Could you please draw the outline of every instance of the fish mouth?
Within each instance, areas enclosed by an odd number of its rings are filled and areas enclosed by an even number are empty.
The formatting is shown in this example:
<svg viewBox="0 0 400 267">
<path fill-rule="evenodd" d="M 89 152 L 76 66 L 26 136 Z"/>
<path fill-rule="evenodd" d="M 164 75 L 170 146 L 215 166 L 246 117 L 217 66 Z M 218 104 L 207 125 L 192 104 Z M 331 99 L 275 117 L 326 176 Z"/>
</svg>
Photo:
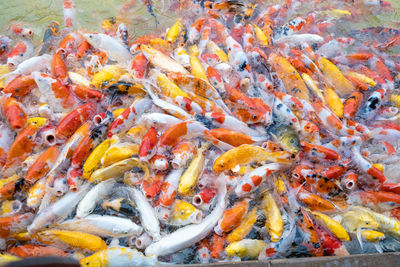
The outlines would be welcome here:
<svg viewBox="0 0 400 267">
<path fill-rule="evenodd" d="M 193 205 L 197 207 L 201 206 L 203 203 L 203 201 L 200 195 L 195 195 L 192 200 Z"/>
<path fill-rule="evenodd" d="M 202 212 L 198 210 L 197 210 L 192 214 L 190 216 L 190 221 L 195 224 L 199 224 L 202 220 Z"/>
<path fill-rule="evenodd" d="M 7 63 L 8 68 L 12 71 L 14 71 L 16 68 L 15 64 L 11 62 L 9 63 Z"/>
</svg>

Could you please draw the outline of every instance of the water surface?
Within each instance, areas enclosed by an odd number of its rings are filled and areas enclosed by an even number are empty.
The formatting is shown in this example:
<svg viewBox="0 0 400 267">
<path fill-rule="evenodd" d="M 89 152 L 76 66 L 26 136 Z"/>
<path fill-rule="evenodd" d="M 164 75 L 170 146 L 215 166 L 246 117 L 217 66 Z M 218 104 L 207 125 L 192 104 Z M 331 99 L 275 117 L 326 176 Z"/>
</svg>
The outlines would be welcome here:
<svg viewBox="0 0 400 267">
<path fill-rule="evenodd" d="M 149 14 L 142 0 L 136 0 L 133 8 L 127 11 L 123 9 L 124 4 L 130 1 L 126 0 L 73 0 L 77 8 L 77 19 L 78 23 L 77 28 L 83 28 L 96 31 L 100 30 L 102 20 L 109 17 L 116 17 L 121 21 L 125 22 L 133 38 L 146 33 L 158 32 L 173 24 L 177 14 L 168 9 L 176 0 L 164 0 L 160 1 L 154 0 L 154 9 L 160 23 L 157 27 L 155 21 Z M 0 0 L 0 34 L 7 34 L 7 29 L 10 23 L 21 23 L 33 29 L 36 35 L 36 41 L 41 40 L 44 31 L 49 23 L 54 20 L 58 21 L 62 25 L 63 19 L 62 0 Z M 370 14 L 363 17 L 359 22 L 342 25 L 338 25 L 343 32 L 352 29 L 358 29 L 371 26 L 384 26 L 400 28 L 400 0 L 389 0 L 397 11 L 393 12 L 378 13 L 377 15 Z M 319 2 L 327 5 L 331 5 L 336 1 L 329 1 L 325 0 Z M 280 0 L 272 0 L 265 3 L 274 3 L 281 2 Z M 310 9 L 306 5 L 305 9 Z"/>
</svg>

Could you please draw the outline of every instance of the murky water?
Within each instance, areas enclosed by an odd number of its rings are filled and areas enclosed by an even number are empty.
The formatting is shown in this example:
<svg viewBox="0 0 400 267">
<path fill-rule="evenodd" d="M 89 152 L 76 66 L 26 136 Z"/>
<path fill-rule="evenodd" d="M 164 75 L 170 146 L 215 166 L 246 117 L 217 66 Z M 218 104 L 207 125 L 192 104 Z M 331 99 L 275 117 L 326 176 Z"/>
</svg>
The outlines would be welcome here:
<svg viewBox="0 0 400 267">
<path fill-rule="evenodd" d="M 152 32 L 162 30 L 173 23 L 176 14 L 167 8 L 176 0 L 164 0 L 160 1 L 154 0 L 155 12 L 161 24 L 157 28 L 154 20 L 148 13 L 146 8 L 141 0 L 136 0 L 134 8 L 127 11 L 123 9 L 123 5 L 130 1 L 124 0 L 74 0 L 77 10 L 78 28 L 85 28 L 89 30 L 99 30 L 102 20 L 109 17 L 116 17 L 127 24 L 133 37 Z M 40 40 L 47 25 L 54 20 L 62 23 L 63 19 L 62 0 L 0 0 L 0 34 L 6 34 L 8 26 L 12 23 L 21 23 L 33 29 L 36 34 L 36 41 Z M 390 0 L 398 12 L 383 13 L 378 15 L 368 15 L 362 21 L 350 25 L 346 25 L 346 29 L 362 28 L 368 26 L 377 26 L 381 25 L 395 27 L 400 27 L 400 0 Z M 280 2 L 279 0 L 275 0 L 271 2 Z"/>
<path fill-rule="evenodd" d="M 74 0 L 77 10 L 77 28 L 84 28 L 90 30 L 99 30 L 101 26 L 101 21 L 110 17 L 116 17 L 118 21 L 126 23 L 133 37 L 147 33 L 163 29 L 163 26 L 157 26 L 153 18 L 148 14 L 147 10 L 142 1 L 138 0 L 132 9 L 127 10 L 123 8 L 124 4 L 130 1 L 118 0 Z M 10 24 L 15 23 L 19 23 L 33 29 L 36 35 L 36 40 L 40 40 L 47 25 L 52 21 L 58 21 L 62 26 L 63 16 L 62 0 L 14 0 L 12 1 L 0 0 L 0 34 L 6 34 Z M 154 5 L 155 12 L 162 25 L 170 25 L 174 19 L 174 15 L 163 11 L 167 8 L 164 2 L 159 2 L 155 1 Z"/>
</svg>

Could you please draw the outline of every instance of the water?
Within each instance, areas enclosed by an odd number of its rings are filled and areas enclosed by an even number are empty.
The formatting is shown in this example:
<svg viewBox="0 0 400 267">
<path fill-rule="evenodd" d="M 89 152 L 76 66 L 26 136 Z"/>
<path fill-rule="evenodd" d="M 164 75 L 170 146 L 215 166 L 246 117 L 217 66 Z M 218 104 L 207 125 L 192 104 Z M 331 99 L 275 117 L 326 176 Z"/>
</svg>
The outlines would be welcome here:
<svg viewBox="0 0 400 267">
<path fill-rule="evenodd" d="M 165 27 L 156 24 L 154 20 L 149 14 L 146 8 L 141 0 L 136 1 L 134 8 L 127 10 L 123 8 L 124 4 L 130 1 L 118 0 L 98 0 L 94 1 L 82 0 L 74 0 L 77 10 L 77 28 L 83 28 L 89 30 L 100 31 L 102 20 L 111 17 L 116 17 L 118 22 L 124 22 L 128 27 L 129 31 L 133 38 L 148 33 L 165 29 Z M 5 34 L 9 33 L 8 28 L 10 24 L 19 23 L 34 30 L 36 42 L 41 40 L 45 29 L 51 21 L 57 21 L 63 26 L 63 15 L 62 0 L 14 0 L 12 1 L 0 0 L 0 34 Z M 165 3 L 157 1 L 154 5 L 155 12 L 162 25 L 171 25 L 174 21 L 174 15 L 170 12 L 166 12 L 167 7 Z"/>
<path fill-rule="evenodd" d="M 123 22 L 128 26 L 130 34 L 134 38 L 143 34 L 154 32 L 158 32 L 172 25 L 177 15 L 169 9 L 170 5 L 176 0 L 164 0 L 160 1 L 154 0 L 154 10 L 161 24 L 156 27 L 154 19 L 148 13 L 146 8 L 141 0 L 136 0 L 134 8 L 124 11 L 123 7 L 127 0 L 73 0 L 77 8 L 77 17 L 78 23 L 77 28 L 99 31 L 101 26 L 101 21 L 106 18 L 113 17 L 117 17 L 117 20 Z M 10 1 L 4 0 L 0 0 L 0 34 L 6 34 L 8 26 L 12 23 L 21 23 L 26 26 L 33 29 L 36 35 L 35 40 L 40 41 L 47 25 L 53 20 L 58 21 L 62 26 L 63 17 L 62 0 L 16 0 Z M 382 13 L 377 15 L 367 15 L 362 21 L 348 25 L 342 29 L 358 29 L 371 26 L 384 26 L 400 28 L 400 0 L 389 0 L 397 12 Z M 280 2 L 279 0 L 275 0 L 271 2 Z"/>
</svg>

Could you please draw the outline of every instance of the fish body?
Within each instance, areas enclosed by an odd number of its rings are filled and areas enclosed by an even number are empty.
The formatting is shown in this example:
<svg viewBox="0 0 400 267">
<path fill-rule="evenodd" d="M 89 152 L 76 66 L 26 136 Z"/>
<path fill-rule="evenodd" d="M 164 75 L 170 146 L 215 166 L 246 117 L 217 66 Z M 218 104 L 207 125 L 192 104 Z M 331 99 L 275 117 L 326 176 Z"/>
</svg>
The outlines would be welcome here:
<svg viewBox="0 0 400 267">
<path fill-rule="evenodd" d="M 283 222 L 280 210 L 272 196 L 267 191 L 265 194 L 264 192 L 264 197 L 262 203 L 262 208 L 264 212 L 267 219 L 266 220 L 266 226 L 268 231 L 270 235 L 270 238 L 272 242 L 278 242 L 280 239 L 282 235 L 283 231 Z"/>
<path fill-rule="evenodd" d="M 275 127 L 271 127 L 269 130 L 270 135 L 274 138 L 272 139 L 283 147 L 282 148 L 292 153 L 296 153 L 300 151 L 300 141 L 298 136 L 295 131 L 291 127 L 284 125 L 278 125 Z"/>
<path fill-rule="evenodd" d="M 36 217 L 32 223 L 28 228 L 28 232 L 33 233 L 48 227 L 53 223 L 55 223 L 68 216 L 72 211 L 78 203 L 85 195 L 88 192 L 89 188 L 86 184 L 86 186 L 81 187 L 79 191 L 75 192 L 70 192 L 64 196 L 60 199 L 49 206 L 36 216 Z"/>
<path fill-rule="evenodd" d="M 106 52 L 107 56 L 111 59 L 116 61 L 122 64 L 128 64 L 131 60 L 131 55 L 126 47 L 119 42 L 115 39 L 105 34 L 95 34 L 89 33 L 91 34 L 84 34 L 85 39 L 93 46 L 97 48 Z"/>
<path fill-rule="evenodd" d="M 137 236 L 142 232 L 142 228 L 128 219 L 113 216 L 99 215 L 89 215 L 81 219 L 74 219 L 65 221 L 57 226 L 59 229 L 82 232 L 99 236 L 104 237 L 124 237 L 136 235 Z"/>
<path fill-rule="evenodd" d="M 130 191 L 130 195 L 135 203 L 138 211 L 139 212 L 141 221 L 144 229 L 155 241 L 160 240 L 161 236 L 160 235 L 160 225 L 158 219 L 157 219 L 155 211 L 144 196 L 139 190 L 132 188 Z"/>
<path fill-rule="evenodd" d="M 98 184 L 89 191 L 77 206 L 76 216 L 77 218 L 81 218 L 85 217 L 91 213 L 95 207 L 98 201 L 102 200 L 102 198 L 106 197 L 109 192 L 114 185 L 115 181 L 111 179 L 102 182 Z"/>
<path fill-rule="evenodd" d="M 155 256 L 151 256 L 147 257 L 137 250 L 123 247 L 112 247 L 97 252 L 92 255 L 87 257 L 80 260 L 80 264 L 84 266 L 91 266 L 95 267 L 106 266 L 110 267 L 129 266 L 140 266 L 144 265 L 148 266 L 157 264 L 157 259 Z"/>
<path fill-rule="evenodd" d="M 244 239 L 243 240 L 235 242 L 232 243 L 225 248 L 225 252 L 226 252 L 228 256 L 237 256 L 241 258 L 249 257 L 250 258 L 257 258 L 261 251 L 265 246 L 265 244 L 262 240 Z"/>
<path fill-rule="evenodd" d="M 201 223 L 197 224 L 190 225 L 179 229 L 178 230 L 163 237 L 160 240 L 153 243 L 145 249 L 145 254 L 149 256 L 152 255 L 161 256 L 170 254 L 192 245 L 197 242 L 201 240 L 211 232 L 214 226 L 222 215 L 225 208 L 226 187 L 224 183 L 220 188 L 218 195 L 218 199 L 215 207 L 211 213 L 206 217 L 205 217 Z"/>
</svg>

